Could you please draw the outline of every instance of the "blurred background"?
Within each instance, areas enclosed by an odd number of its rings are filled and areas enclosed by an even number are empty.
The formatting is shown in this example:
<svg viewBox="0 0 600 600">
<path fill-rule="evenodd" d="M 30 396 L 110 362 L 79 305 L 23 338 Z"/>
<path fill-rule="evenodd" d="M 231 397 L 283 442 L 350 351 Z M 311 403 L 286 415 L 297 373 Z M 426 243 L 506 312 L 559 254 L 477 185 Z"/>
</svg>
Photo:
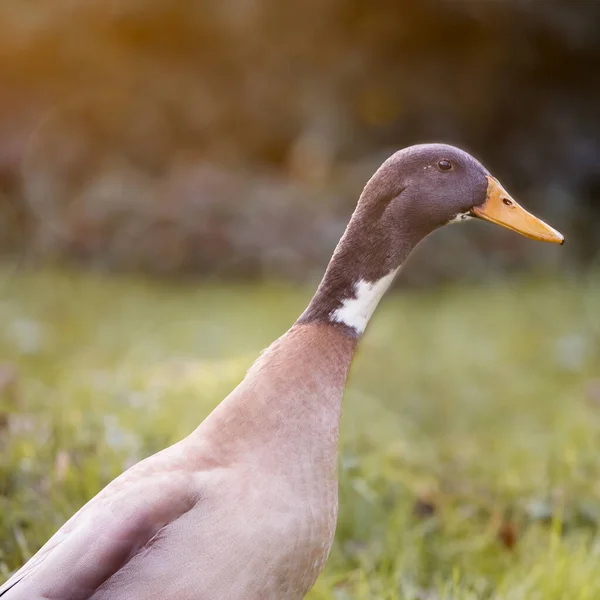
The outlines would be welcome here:
<svg viewBox="0 0 600 600">
<path fill-rule="evenodd" d="M 340 516 L 335 548 L 310 600 L 508 600 L 594 600 L 600 596 L 600 162 L 600 2 L 557 0 L 382 0 L 374 4 L 355 0 L 52 0 L 3 0 L 0 4 L 0 581 L 26 560 L 79 507 L 128 466 L 188 434 L 239 381 L 260 350 L 285 331 L 305 307 L 369 177 L 389 154 L 413 143 L 440 141 L 458 145 L 478 157 L 518 201 L 566 235 L 564 248 L 536 243 L 489 224 L 473 222 L 439 231 L 420 247 L 369 327 L 352 372 L 345 399 L 340 457 Z"/>
<path fill-rule="evenodd" d="M 441 234 L 424 249 L 406 280 L 417 283 L 482 277 L 516 268 L 551 268 L 589 263 L 597 257 L 600 241 L 600 47 L 598 2 L 507 0 L 447 1 L 381 1 L 373 9 L 356 0 L 309 0 L 305 2 L 269 0 L 198 1 L 134 0 L 27 2 L 5 0 L 0 8 L 0 189 L 1 249 L 24 253 L 33 261 L 63 260 L 105 269 L 224 277 L 306 279 L 322 271 L 366 181 L 382 160 L 398 148 L 424 141 L 444 141 L 464 147 L 481 159 L 515 196 L 565 233 L 569 244 L 560 255 L 486 226 Z"/>
</svg>

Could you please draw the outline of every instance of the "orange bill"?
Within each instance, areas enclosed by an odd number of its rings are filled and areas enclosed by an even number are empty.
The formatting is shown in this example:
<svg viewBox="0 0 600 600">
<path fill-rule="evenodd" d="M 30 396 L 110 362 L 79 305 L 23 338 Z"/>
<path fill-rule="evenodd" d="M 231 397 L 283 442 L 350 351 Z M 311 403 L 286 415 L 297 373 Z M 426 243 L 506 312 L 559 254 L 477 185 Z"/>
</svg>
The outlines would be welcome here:
<svg viewBox="0 0 600 600">
<path fill-rule="evenodd" d="M 508 194 L 497 180 L 489 176 L 486 199 L 482 205 L 474 207 L 472 211 L 475 216 L 493 223 L 500 225 L 534 240 L 563 244 L 564 236 L 556 230 L 524 209 Z"/>
</svg>

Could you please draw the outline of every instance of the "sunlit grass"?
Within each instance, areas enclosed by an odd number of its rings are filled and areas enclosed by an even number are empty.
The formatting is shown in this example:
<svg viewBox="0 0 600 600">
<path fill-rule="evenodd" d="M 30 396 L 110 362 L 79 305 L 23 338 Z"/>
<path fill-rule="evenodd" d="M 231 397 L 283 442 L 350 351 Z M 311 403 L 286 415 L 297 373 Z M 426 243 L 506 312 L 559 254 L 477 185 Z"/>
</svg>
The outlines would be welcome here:
<svg viewBox="0 0 600 600">
<path fill-rule="evenodd" d="M 310 597 L 314 600 L 387 599 L 592 599 L 600 596 L 600 361 L 600 280 L 589 279 L 572 283 L 509 282 L 494 287 L 395 293 L 385 299 L 362 344 L 345 398 L 340 465 L 340 516 L 335 546 L 325 571 Z M 302 309 L 311 292 L 276 286 L 165 285 L 145 281 L 50 272 L 5 274 L 0 300 L 0 411 L 0 579 L 28 558 L 68 516 L 127 466 L 189 433 L 242 377 L 260 350 L 286 329 Z"/>
</svg>

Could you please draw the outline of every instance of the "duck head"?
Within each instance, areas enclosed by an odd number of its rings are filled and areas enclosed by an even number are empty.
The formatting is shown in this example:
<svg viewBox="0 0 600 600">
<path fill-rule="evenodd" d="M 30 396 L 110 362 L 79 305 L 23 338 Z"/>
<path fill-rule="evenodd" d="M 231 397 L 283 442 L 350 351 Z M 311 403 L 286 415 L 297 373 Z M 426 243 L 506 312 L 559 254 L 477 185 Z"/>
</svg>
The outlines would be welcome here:
<svg viewBox="0 0 600 600">
<path fill-rule="evenodd" d="M 504 227 L 534 240 L 563 244 L 565 239 L 559 232 L 521 207 L 480 162 L 464 151 L 446 144 L 423 144 L 407 148 L 396 153 L 384 162 L 365 187 L 361 200 L 365 206 L 388 214 L 388 218 L 393 219 L 394 215 L 406 226 L 407 222 L 421 237 L 447 223 L 459 222 L 474 218 L 485 220 Z"/>
<path fill-rule="evenodd" d="M 444 144 L 423 144 L 400 150 L 386 160 L 366 184 L 350 222 L 332 257 L 324 277 L 313 299 L 299 320 L 300 323 L 325 322 L 338 324 L 352 336 L 357 337 L 362 334 L 379 300 L 414 247 L 435 230 L 449 223 L 475 218 L 486 220 L 536 240 L 563 244 L 564 238 L 560 233 L 521 207 L 479 161 L 460 149 Z"/>
</svg>

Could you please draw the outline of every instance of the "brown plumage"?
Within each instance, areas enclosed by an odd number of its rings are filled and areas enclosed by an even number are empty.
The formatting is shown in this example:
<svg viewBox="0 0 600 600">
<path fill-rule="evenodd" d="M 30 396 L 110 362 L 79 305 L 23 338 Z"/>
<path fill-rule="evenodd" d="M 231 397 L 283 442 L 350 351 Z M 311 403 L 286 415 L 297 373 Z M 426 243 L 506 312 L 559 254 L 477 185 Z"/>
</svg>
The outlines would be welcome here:
<svg viewBox="0 0 600 600">
<path fill-rule="evenodd" d="M 432 231 L 457 217 L 477 216 L 501 224 L 531 237 L 563 243 L 559 233 L 519 208 L 479 162 L 464 152 L 447 145 L 422 145 L 400 151 L 383 164 L 366 186 L 346 232 L 310 305 L 294 326 L 263 353 L 237 388 L 185 439 L 128 469 L 85 505 L 31 559 L 0 588 L 1 600 L 299 600 L 310 590 L 326 561 L 334 536 L 337 513 L 337 448 L 342 396 L 348 371 L 358 340 L 378 301 L 413 247 Z"/>
</svg>

